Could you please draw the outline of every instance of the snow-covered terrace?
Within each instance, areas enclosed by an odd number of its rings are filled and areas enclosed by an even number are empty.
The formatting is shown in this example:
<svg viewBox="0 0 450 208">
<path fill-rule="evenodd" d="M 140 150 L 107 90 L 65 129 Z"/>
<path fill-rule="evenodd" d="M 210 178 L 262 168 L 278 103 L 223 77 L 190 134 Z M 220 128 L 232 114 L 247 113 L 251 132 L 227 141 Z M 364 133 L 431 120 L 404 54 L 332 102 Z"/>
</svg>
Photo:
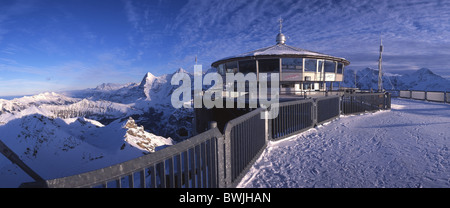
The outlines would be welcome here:
<svg viewBox="0 0 450 208">
<path fill-rule="evenodd" d="M 268 146 L 241 182 L 238 187 L 341 187 L 450 187 L 450 105 L 430 102 L 401 99 L 392 99 L 392 109 L 388 111 L 382 111 L 362 115 L 342 116 L 338 119 L 281 141 L 269 142 Z"/>
</svg>

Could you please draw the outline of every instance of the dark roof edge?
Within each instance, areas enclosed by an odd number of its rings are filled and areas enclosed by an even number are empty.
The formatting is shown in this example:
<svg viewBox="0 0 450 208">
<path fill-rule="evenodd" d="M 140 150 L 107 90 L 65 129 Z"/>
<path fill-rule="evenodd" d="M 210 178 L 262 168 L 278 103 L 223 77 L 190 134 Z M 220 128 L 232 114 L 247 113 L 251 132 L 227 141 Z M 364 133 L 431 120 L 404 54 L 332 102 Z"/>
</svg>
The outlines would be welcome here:
<svg viewBox="0 0 450 208">
<path fill-rule="evenodd" d="M 303 55 L 295 54 L 279 54 L 275 55 L 265 55 L 251 56 L 235 57 L 227 58 L 216 61 L 211 64 L 212 67 L 216 67 L 221 64 L 232 61 L 247 60 L 265 59 L 268 58 L 307 58 L 322 59 L 327 60 L 336 61 L 344 63 L 345 66 L 347 66 L 351 63 L 349 61 L 343 58 L 335 57 L 327 55 L 315 55 L 301 54 Z"/>
</svg>

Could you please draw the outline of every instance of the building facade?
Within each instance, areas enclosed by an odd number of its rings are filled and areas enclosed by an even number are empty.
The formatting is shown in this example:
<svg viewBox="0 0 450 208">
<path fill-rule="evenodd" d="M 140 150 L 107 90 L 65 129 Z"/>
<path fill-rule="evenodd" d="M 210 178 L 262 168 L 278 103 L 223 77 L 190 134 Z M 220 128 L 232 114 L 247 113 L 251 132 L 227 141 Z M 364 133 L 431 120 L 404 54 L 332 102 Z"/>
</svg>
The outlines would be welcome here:
<svg viewBox="0 0 450 208">
<path fill-rule="evenodd" d="M 227 73 L 235 73 L 239 72 L 246 74 L 251 72 L 256 73 L 259 82 L 259 73 L 265 73 L 270 74 L 279 72 L 280 94 L 300 94 L 304 92 L 319 91 L 324 91 L 331 90 L 334 82 L 342 82 L 344 78 L 343 74 L 345 66 L 351 63 L 345 59 L 286 45 L 286 37 L 280 32 L 276 38 L 276 45 L 260 49 L 234 56 L 223 58 L 212 63 L 211 67 L 216 69 L 223 76 Z"/>
</svg>

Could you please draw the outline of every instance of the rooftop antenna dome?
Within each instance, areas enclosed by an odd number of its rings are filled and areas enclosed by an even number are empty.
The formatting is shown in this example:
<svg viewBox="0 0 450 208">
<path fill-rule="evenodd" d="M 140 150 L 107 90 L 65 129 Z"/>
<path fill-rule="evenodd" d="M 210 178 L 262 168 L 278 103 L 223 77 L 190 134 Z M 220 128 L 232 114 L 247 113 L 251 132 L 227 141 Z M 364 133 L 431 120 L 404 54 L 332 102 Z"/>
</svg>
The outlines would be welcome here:
<svg viewBox="0 0 450 208">
<path fill-rule="evenodd" d="M 277 45 L 278 44 L 285 44 L 286 40 L 286 38 L 284 34 L 282 34 L 282 25 L 283 19 L 280 18 L 279 20 L 280 24 L 280 29 L 278 34 L 276 38 Z"/>
</svg>

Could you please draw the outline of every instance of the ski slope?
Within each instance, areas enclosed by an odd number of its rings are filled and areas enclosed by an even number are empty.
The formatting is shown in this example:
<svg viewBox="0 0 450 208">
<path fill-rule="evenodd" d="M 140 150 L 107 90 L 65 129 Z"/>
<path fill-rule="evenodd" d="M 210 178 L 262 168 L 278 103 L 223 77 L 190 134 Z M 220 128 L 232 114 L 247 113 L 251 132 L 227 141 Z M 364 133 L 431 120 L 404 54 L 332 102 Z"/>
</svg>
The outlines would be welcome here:
<svg viewBox="0 0 450 208">
<path fill-rule="evenodd" d="M 291 188 L 308 187 L 450 187 L 450 105 L 446 104 L 400 99 L 392 99 L 392 110 L 361 115 L 343 116 L 338 119 L 285 140 L 269 143 L 268 147 L 253 166 L 238 186 L 251 188 L 258 187 L 268 187 L 272 188 L 285 187 Z"/>
</svg>

